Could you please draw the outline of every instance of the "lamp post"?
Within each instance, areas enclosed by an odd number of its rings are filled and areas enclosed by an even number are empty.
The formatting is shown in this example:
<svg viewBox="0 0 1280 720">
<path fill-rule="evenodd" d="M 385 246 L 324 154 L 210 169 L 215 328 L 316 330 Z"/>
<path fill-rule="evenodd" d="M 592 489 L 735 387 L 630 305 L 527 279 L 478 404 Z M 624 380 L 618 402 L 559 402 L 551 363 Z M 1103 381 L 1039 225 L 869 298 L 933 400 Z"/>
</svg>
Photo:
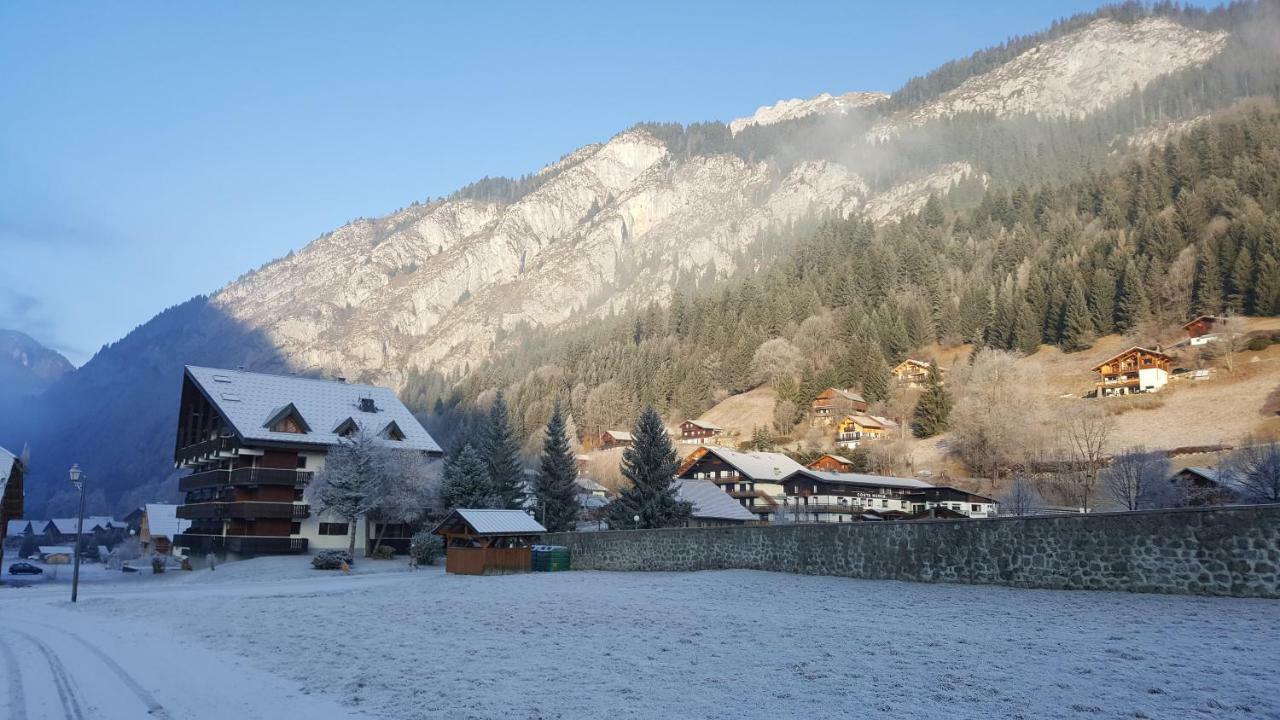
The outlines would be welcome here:
<svg viewBox="0 0 1280 720">
<path fill-rule="evenodd" d="M 77 531 L 75 542 L 74 555 L 73 582 L 71 602 L 76 603 L 78 592 L 78 582 L 81 559 L 81 548 L 85 503 L 85 483 L 86 477 L 76 462 L 69 471 L 70 478 L 73 484 L 80 492 Z"/>
</svg>

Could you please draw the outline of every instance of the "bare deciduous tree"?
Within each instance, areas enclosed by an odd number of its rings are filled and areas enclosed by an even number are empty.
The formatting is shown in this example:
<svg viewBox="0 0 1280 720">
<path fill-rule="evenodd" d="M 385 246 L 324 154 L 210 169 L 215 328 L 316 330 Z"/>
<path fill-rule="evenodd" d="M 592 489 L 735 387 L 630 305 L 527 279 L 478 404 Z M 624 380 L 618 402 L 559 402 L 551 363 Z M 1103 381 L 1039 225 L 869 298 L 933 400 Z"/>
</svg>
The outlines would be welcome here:
<svg viewBox="0 0 1280 720">
<path fill-rule="evenodd" d="M 804 364 L 804 359 L 799 350 L 787 340 L 783 338 L 773 338 L 762 343 L 754 352 L 751 363 L 751 373 L 755 382 L 769 385 L 776 388 L 780 382 L 797 379 Z"/>
<path fill-rule="evenodd" d="M 1227 476 L 1244 499 L 1251 502 L 1274 503 L 1280 502 L 1280 442 L 1271 441 L 1267 442 L 1249 442 L 1235 451 L 1227 462 Z"/>
<path fill-rule="evenodd" d="M 1185 494 L 1179 491 L 1180 485 L 1170 480 L 1170 460 L 1162 453 L 1149 451 L 1140 447 L 1133 447 L 1120 452 L 1112 459 L 1111 464 L 1100 473 L 1101 481 L 1109 496 L 1118 504 L 1130 511 L 1148 508 L 1180 506 L 1185 504 Z"/>
<path fill-rule="evenodd" d="M 1045 504 L 1043 499 L 1032 480 L 1024 474 L 1018 473 L 1014 477 L 1010 487 L 1000 499 L 1000 513 L 1017 516 L 1030 515 Z"/>
<path fill-rule="evenodd" d="M 1114 418 L 1096 403 L 1079 404 L 1073 411 L 1063 414 L 1059 420 L 1061 435 L 1066 442 L 1066 447 L 1070 460 L 1070 469 L 1062 478 L 1066 483 L 1074 503 L 1085 512 L 1090 511 L 1090 504 L 1097 488 L 1099 473 L 1106 464 L 1108 444 L 1115 425 Z"/>
</svg>

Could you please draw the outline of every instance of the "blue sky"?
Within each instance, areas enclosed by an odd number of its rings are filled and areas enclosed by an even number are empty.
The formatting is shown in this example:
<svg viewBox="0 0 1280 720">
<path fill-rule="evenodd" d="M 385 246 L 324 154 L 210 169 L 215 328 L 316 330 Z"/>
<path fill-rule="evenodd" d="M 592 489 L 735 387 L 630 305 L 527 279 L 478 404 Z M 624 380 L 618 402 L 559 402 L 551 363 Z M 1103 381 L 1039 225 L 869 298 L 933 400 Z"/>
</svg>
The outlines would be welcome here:
<svg viewBox="0 0 1280 720">
<path fill-rule="evenodd" d="M 520 175 L 641 120 L 692 121 L 735 118 L 782 98 L 862 90 L 890 90 L 946 61 L 1103 3 L 976 0 L 972 2 L 496 3 L 437 4 L 424 2 L 10 3 L 0 4 L 0 327 L 25 331 L 79 363 L 165 307 L 207 292 L 357 216 L 377 216 L 488 175 Z"/>
</svg>

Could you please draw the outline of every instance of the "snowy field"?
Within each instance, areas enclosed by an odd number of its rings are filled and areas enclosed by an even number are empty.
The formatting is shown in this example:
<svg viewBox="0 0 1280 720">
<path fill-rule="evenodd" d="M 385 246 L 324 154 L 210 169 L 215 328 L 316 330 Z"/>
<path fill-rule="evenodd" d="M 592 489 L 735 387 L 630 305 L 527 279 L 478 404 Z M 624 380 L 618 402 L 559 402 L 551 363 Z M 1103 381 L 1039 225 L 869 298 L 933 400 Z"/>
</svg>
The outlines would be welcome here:
<svg viewBox="0 0 1280 720">
<path fill-rule="evenodd" d="M 0 718 L 142 718 L 288 718 L 292 717 L 461 718 L 1083 718 L 1280 717 L 1280 602 L 870 581 L 742 571 L 683 573 L 556 573 L 484 578 L 447 576 L 437 567 L 409 573 L 402 562 L 360 562 L 351 577 L 310 570 L 305 558 L 270 558 L 222 565 L 217 570 L 124 576 L 97 568 L 82 578 L 81 602 L 67 603 L 70 573 L 25 587 L 0 586 Z"/>
</svg>

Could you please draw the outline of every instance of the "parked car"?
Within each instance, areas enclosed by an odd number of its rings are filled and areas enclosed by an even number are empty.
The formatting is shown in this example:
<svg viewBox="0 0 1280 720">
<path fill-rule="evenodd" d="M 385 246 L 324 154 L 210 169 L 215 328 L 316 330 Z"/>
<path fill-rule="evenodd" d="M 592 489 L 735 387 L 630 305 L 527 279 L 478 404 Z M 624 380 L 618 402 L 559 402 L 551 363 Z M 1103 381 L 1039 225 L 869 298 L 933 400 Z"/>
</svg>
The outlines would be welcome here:
<svg viewBox="0 0 1280 720">
<path fill-rule="evenodd" d="M 9 573 L 13 575 L 22 574 L 38 575 L 43 573 L 43 569 L 26 562 L 16 562 L 9 566 Z"/>
</svg>

